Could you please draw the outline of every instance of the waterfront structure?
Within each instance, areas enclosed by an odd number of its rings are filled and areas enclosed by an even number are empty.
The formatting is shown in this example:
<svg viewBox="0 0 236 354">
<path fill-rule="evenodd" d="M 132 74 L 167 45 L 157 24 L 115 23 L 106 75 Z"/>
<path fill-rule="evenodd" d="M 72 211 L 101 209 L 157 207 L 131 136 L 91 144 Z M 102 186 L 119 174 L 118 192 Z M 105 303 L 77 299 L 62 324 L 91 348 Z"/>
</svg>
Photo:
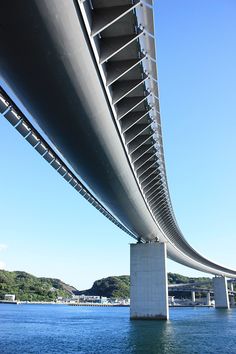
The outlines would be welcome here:
<svg viewBox="0 0 236 354">
<path fill-rule="evenodd" d="M 72 302 L 74 301 L 80 303 L 95 303 L 104 304 L 108 302 L 108 301 L 107 297 L 98 296 L 94 295 L 85 295 L 84 294 L 77 296 L 73 297 Z"/>
<path fill-rule="evenodd" d="M 112 222 L 138 241 L 138 245 L 131 245 L 131 276 L 133 289 L 131 299 L 131 316 L 137 318 L 168 318 L 166 270 L 165 264 L 166 256 L 184 265 L 222 277 L 221 285 L 215 287 L 217 292 L 224 283 L 224 277 L 236 277 L 236 271 L 217 264 L 205 258 L 189 245 L 179 228 L 175 218 L 169 193 L 165 167 L 160 115 L 154 32 L 153 5 L 152 0 L 139 1 L 123 0 L 80 0 L 76 2 L 63 0 L 26 0 L 23 4 L 17 0 L 3 1 L 0 15 L 1 23 L 5 29 L 0 48 L 1 58 L 1 75 L 6 86 L 1 91 L 0 108 L 2 114 L 52 167 L 83 196 Z M 139 294 L 142 289 L 141 281 L 145 283 L 145 289 L 152 289 L 153 293 L 145 294 L 145 306 L 140 307 Z M 44 134 L 44 138 L 34 125 L 35 121 Z M 160 255 L 157 267 L 155 251 Z M 145 264 L 146 274 L 140 271 Z M 158 286 L 153 284 L 153 280 L 157 278 Z M 86 181 L 87 188 L 81 181 Z"/>
<path fill-rule="evenodd" d="M 5 301 L 14 302 L 16 300 L 15 295 L 16 294 L 5 294 L 4 299 Z"/>
</svg>

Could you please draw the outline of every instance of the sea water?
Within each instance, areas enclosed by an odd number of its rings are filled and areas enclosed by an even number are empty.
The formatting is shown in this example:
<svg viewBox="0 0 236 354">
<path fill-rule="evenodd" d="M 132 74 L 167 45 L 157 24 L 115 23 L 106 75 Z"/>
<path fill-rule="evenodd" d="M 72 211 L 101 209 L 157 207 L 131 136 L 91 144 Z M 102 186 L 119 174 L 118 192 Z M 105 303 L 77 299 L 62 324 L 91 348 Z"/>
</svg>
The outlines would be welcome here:
<svg viewBox="0 0 236 354">
<path fill-rule="evenodd" d="M 222 310 L 211 308 L 170 308 L 170 321 L 129 321 L 129 308 L 115 307 L 77 307 L 62 305 L 20 305 L 0 304 L 0 354 L 57 353 L 108 353 L 112 354 L 119 353 L 133 353 L 188 354 L 192 353 L 201 354 L 215 353 L 226 354 L 236 354 L 236 309 Z"/>
</svg>

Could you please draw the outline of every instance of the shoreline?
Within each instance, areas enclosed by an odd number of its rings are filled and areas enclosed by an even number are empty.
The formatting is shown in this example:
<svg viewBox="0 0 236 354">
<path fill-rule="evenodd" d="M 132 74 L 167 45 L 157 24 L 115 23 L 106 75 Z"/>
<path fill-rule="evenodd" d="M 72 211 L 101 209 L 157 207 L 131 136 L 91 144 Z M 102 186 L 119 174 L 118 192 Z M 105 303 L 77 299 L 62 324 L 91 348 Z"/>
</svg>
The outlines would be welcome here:
<svg viewBox="0 0 236 354">
<path fill-rule="evenodd" d="M 58 302 L 46 302 L 38 301 L 40 302 L 34 301 L 30 302 L 26 301 L 8 301 L 0 300 L 0 304 L 6 304 L 13 305 L 11 304 L 20 305 L 64 305 L 78 307 L 130 307 L 130 305 L 128 304 L 115 304 L 109 303 L 105 304 L 97 303 L 78 303 Z M 206 308 L 215 307 L 211 305 L 169 305 L 169 308 L 185 308 L 189 307 L 190 308 L 194 307 L 201 308 Z"/>
</svg>

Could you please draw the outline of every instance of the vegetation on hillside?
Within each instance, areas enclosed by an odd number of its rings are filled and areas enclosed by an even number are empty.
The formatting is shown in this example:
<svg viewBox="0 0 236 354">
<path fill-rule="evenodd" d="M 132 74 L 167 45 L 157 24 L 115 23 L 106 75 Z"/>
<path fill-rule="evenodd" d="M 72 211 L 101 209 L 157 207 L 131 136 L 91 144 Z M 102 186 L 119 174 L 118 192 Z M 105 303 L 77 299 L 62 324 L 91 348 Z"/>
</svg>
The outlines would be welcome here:
<svg viewBox="0 0 236 354">
<path fill-rule="evenodd" d="M 130 277 L 126 275 L 122 275 L 124 276 L 112 276 L 95 281 L 91 289 L 86 290 L 84 291 L 80 291 L 79 294 L 104 296 L 110 298 L 110 297 L 117 298 L 129 298 L 130 290 Z"/>
<path fill-rule="evenodd" d="M 168 273 L 168 283 L 171 284 L 178 284 L 195 283 L 209 283 L 204 285 L 211 285 L 212 283 L 212 282 L 211 278 L 205 277 L 189 277 L 174 273 Z M 203 287 L 203 285 L 200 286 Z"/>
<path fill-rule="evenodd" d="M 90 289 L 82 291 L 78 291 L 77 294 L 94 295 L 117 298 L 130 298 L 130 276 L 126 275 L 121 276 L 112 276 L 95 281 L 93 285 Z M 196 278 L 183 276 L 179 274 L 173 273 L 168 273 L 168 284 L 196 283 L 205 283 L 200 287 L 207 287 L 205 288 L 211 287 L 212 282 L 210 278 L 200 277 L 201 278 Z M 209 284 L 205 284 L 206 281 Z"/>
<path fill-rule="evenodd" d="M 0 299 L 4 299 L 4 294 L 15 294 L 17 300 L 26 301 L 52 301 L 56 300 L 58 296 L 67 297 L 72 297 L 72 291 L 75 291 L 76 289 L 64 283 L 60 279 L 44 278 L 38 278 L 32 275 L 25 272 L 19 271 L 10 272 L 4 270 L 0 270 Z"/>
<path fill-rule="evenodd" d="M 15 294 L 17 300 L 26 301 L 54 301 L 59 297 L 67 298 L 72 297 L 72 293 L 77 294 L 94 295 L 117 298 L 130 298 L 130 278 L 128 275 L 116 276 L 112 276 L 95 281 L 91 289 L 79 291 L 58 279 L 48 278 L 39 278 L 25 272 L 19 271 L 11 272 L 3 270 L 0 270 L 0 299 L 4 299 L 4 294 Z M 168 273 L 168 280 L 169 284 L 196 283 L 205 283 L 199 287 L 211 288 L 212 282 L 210 278 L 192 278 L 173 273 Z M 172 290 L 169 294 L 173 294 Z"/>
</svg>

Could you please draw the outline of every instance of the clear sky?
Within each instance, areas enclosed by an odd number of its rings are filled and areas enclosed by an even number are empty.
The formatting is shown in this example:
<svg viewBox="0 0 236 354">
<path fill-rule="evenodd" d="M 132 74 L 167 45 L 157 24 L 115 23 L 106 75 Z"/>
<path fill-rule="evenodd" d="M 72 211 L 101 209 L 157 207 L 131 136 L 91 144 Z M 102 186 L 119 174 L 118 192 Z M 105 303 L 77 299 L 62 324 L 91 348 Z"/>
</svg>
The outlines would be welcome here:
<svg viewBox="0 0 236 354">
<path fill-rule="evenodd" d="M 172 201 L 178 222 L 187 240 L 203 255 L 217 262 L 236 269 L 236 201 L 236 157 L 236 23 L 235 19 L 236 7 L 236 0 L 159 0 L 155 5 L 155 12 L 159 81 L 161 100 L 162 124 L 164 139 L 167 172 Z M 87 202 L 49 166 L 11 126 L 6 120 L 0 116 L 0 266 L 8 270 L 23 270 L 38 276 L 57 277 L 81 289 L 90 287 L 94 280 L 111 275 L 129 274 L 129 243 L 134 241 L 117 228 Z M 168 261 L 168 271 L 177 272 L 187 275 L 199 275 L 204 274 Z"/>
</svg>

